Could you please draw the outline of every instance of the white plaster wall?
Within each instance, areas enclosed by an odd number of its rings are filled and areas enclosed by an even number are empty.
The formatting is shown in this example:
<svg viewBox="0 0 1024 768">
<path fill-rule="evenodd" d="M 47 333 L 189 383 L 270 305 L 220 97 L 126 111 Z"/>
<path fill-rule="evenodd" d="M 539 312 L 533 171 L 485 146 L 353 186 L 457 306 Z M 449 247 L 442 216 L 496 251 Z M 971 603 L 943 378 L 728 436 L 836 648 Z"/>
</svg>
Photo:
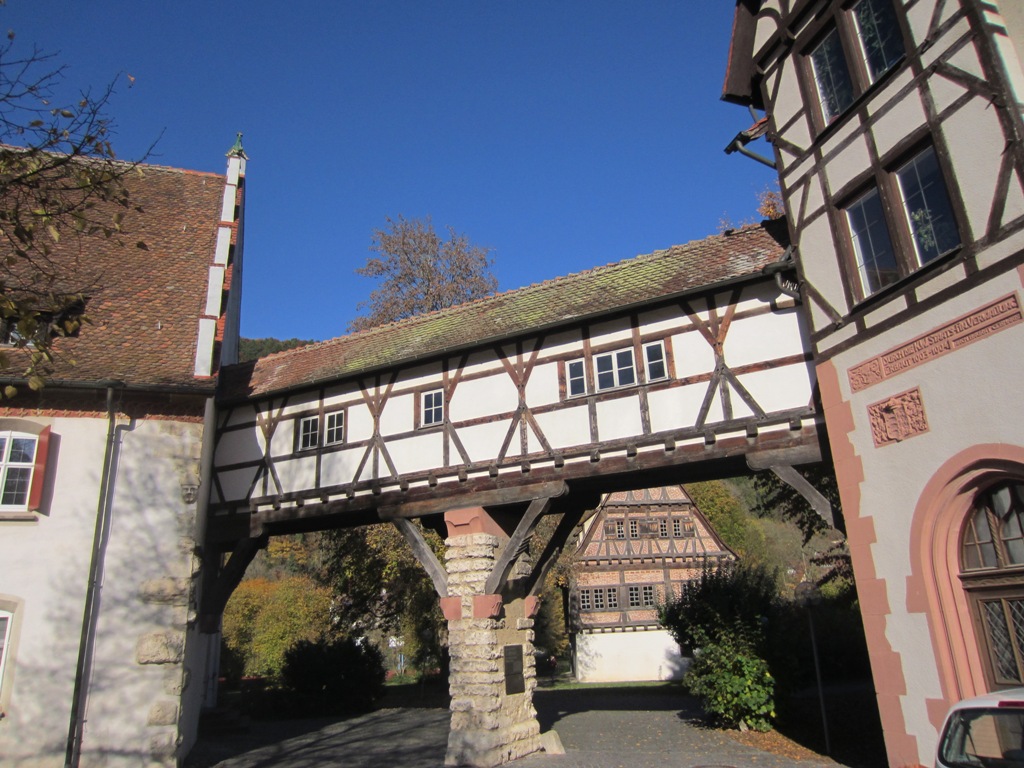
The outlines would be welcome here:
<svg viewBox="0 0 1024 768">
<path fill-rule="evenodd" d="M 613 682 L 675 680 L 681 679 L 692 660 L 681 656 L 679 647 L 666 630 L 641 631 L 589 634 L 580 632 L 576 636 L 576 676 L 580 682 Z"/>
<path fill-rule="evenodd" d="M 178 605 L 150 603 L 140 598 L 143 581 L 177 577 L 187 583 L 193 572 L 197 508 L 182 501 L 181 484 L 186 477 L 194 482 L 201 450 L 202 425 L 142 420 L 122 424 L 122 448 L 117 468 L 109 530 L 101 553 L 104 565 L 81 765 L 134 766 L 150 764 L 151 740 L 175 743 L 178 721 L 159 727 L 146 725 L 154 703 L 178 706 L 178 693 L 185 675 L 182 664 L 140 665 L 135 658 L 138 639 L 151 632 L 177 632 L 180 640 L 191 612 L 186 593 Z M 53 497 L 36 523 L 0 523 L 0 592 L 24 600 L 15 655 L 9 658 L 11 699 L 0 726 L 0 766 L 63 766 L 103 465 L 107 420 L 58 418 L 51 422 L 56 447 L 49 455 Z M 202 680 L 204 669 L 192 672 Z"/>
<path fill-rule="evenodd" d="M 511 377 L 502 369 L 484 378 L 459 381 L 451 397 L 448 411 L 452 422 L 476 419 L 490 414 L 516 411 L 518 404 L 518 390 Z"/>
</svg>

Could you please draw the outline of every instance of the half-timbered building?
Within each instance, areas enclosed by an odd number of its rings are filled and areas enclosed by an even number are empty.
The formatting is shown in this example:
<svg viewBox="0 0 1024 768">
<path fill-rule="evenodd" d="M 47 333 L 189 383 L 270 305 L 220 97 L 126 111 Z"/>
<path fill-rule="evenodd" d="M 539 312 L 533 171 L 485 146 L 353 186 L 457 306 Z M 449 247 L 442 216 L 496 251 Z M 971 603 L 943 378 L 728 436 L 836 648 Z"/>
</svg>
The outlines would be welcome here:
<svg viewBox="0 0 1024 768">
<path fill-rule="evenodd" d="M 1024 5 L 1009 0 L 739 0 L 724 97 L 750 107 L 759 123 L 729 145 L 735 150 L 762 132 L 771 143 L 788 216 L 798 285 L 808 325 L 868 639 L 890 765 L 930 764 L 944 713 L 954 700 L 1024 682 L 1024 553 L 1021 530 L 1024 495 L 1024 413 L 1019 406 L 1024 340 L 1020 295 L 1024 276 L 1024 71 Z"/>
<path fill-rule="evenodd" d="M 532 621 L 545 571 L 582 516 L 610 491 L 743 474 L 749 465 L 780 470 L 821 459 L 819 419 L 804 327 L 796 302 L 775 277 L 786 250 L 785 232 L 770 224 L 746 228 L 225 369 L 222 375 L 202 620 L 211 631 L 250 559 L 272 534 L 391 521 L 405 534 L 433 580 L 449 623 L 453 717 L 447 761 L 453 765 L 493 766 L 536 750 L 540 745 L 531 694 L 534 684 Z M 561 513 L 555 535 L 534 564 L 520 558 L 540 516 Z M 447 534 L 444 565 L 426 545 L 416 519 Z"/>
<path fill-rule="evenodd" d="M 124 169 L 131 202 L 114 236 L 78 236 L 66 231 L 49 256 L 60 272 L 53 288 L 79 294 L 86 319 L 75 334 L 53 339 L 54 361 L 46 387 L 35 393 L 22 380 L 4 379 L 20 391 L 0 404 L 0 766 L 177 766 L 195 741 L 199 712 L 217 664 L 218 636 L 201 634 L 196 625 L 197 585 L 212 448 L 216 375 L 221 362 L 237 360 L 245 155 L 237 143 L 229 157 L 226 175 L 146 165 Z M 113 217 L 118 210 L 100 202 L 89 215 Z M 20 357 L 8 347 L 11 375 Z"/>
<path fill-rule="evenodd" d="M 675 485 L 609 493 L 585 526 L 574 556 L 575 584 L 570 594 L 571 625 L 574 631 L 574 668 L 577 679 L 586 682 L 661 680 L 680 680 L 688 664 L 675 640 L 658 622 L 658 606 L 680 595 L 683 583 L 700 578 L 701 572 L 735 560 L 736 556 L 723 542 L 681 486 Z"/>
</svg>

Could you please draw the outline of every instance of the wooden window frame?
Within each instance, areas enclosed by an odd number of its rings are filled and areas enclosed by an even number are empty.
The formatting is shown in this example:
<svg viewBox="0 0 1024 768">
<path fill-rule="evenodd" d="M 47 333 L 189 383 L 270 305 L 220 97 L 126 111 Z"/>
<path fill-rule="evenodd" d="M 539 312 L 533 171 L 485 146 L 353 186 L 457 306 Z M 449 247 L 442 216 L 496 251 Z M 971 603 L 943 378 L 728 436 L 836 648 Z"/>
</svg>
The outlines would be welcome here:
<svg viewBox="0 0 1024 768">
<path fill-rule="evenodd" d="M 444 388 L 437 387 L 419 392 L 416 400 L 417 404 L 417 419 L 419 428 L 424 429 L 437 428 L 443 426 L 446 418 L 447 398 Z M 440 404 L 432 404 L 428 406 L 427 399 L 431 397 L 440 397 Z M 428 422 L 428 411 L 432 414 L 439 410 L 441 416 L 435 419 L 432 415 Z"/>
</svg>

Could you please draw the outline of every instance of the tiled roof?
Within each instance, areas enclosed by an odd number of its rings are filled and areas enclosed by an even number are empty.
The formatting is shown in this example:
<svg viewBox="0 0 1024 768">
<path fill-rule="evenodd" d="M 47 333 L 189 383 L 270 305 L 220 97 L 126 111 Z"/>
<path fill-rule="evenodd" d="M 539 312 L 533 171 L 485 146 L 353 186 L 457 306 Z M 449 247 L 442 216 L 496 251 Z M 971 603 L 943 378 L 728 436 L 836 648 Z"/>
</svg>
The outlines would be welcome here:
<svg viewBox="0 0 1024 768">
<path fill-rule="evenodd" d="M 785 246 L 785 223 L 766 222 L 534 285 L 331 340 L 274 354 L 254 362 L 222 369 L 220 398 L 231 401 L 351 377 L 433 356 L 478 347 L 495 340 L 530 334 L 540 330 L 567 325 L 595 315 L 604 314 L 760 273 L 765 266 L 781 259 Z"/>
<path fill-rule="evenodd" d="M 126 210 L 120 233 L 113 236 L 63 237 L 53 257 L 61 269 L 61 290 L 83 290 L 87 298 L 86 315 L 90 322 L 82 325 L 78 337 L 55 339 L 56 365 L 50 378 L 54 385 L 62 381 L 79 383 L 115 380 L 136 387 L 170 387 L 212 391 L 215 380 L 195 378 L 194 373 L 199 318 L 205 307 L 209 268 L 213 260 L 226 178 L 222 175 L 143 165 L 138 175 L 131 173 L 125 178 L 133 208 Z M 16 363 L 5 373 L 14 376 L 21 372 Z"/>
<path fill-rule="evenodd" d="M 615 492 L 608 495 L 605 501 L 605 506 L 645 506 L 655 504 L 677 504 L 691 502 L 681 485 L 670 486 Z"/>
</svg>

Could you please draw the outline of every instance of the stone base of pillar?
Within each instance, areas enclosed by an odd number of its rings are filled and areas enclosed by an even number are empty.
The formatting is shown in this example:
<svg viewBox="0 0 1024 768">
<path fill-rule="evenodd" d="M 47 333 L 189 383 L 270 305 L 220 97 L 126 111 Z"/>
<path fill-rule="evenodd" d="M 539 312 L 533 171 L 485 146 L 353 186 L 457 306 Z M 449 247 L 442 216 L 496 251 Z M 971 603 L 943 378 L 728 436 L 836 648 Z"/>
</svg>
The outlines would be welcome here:
<svg viewBox="0 0 1024 768">
<path fill-rule="evenodd" d="M 539 726 L 531 700 L 536 679 L 533 651 L 533 621 L 525 616 L 524 599 L 516 599 L 503 606 L 492 599 L 481 600 L 484 583 L 494 561 L 494 554 L 501 542 L 497 536 L 487 533 L 451 536 L 446 542 L 446 560 L 449 594 L 461 598 L 461 618 L 449 620 L 450 684 L 452 717 L 445 765 L 492 768 L 541 750 Z M 522 652 L 522 691 L 509 693 L 506 678 L 506 648 L 511 648 L 514 659 Z M 445 616 L 455 615 L 450 604 Z M 503 609 L 495 619 L 488 616 L 499 612 L 495 606 Z"/>
</svg>

